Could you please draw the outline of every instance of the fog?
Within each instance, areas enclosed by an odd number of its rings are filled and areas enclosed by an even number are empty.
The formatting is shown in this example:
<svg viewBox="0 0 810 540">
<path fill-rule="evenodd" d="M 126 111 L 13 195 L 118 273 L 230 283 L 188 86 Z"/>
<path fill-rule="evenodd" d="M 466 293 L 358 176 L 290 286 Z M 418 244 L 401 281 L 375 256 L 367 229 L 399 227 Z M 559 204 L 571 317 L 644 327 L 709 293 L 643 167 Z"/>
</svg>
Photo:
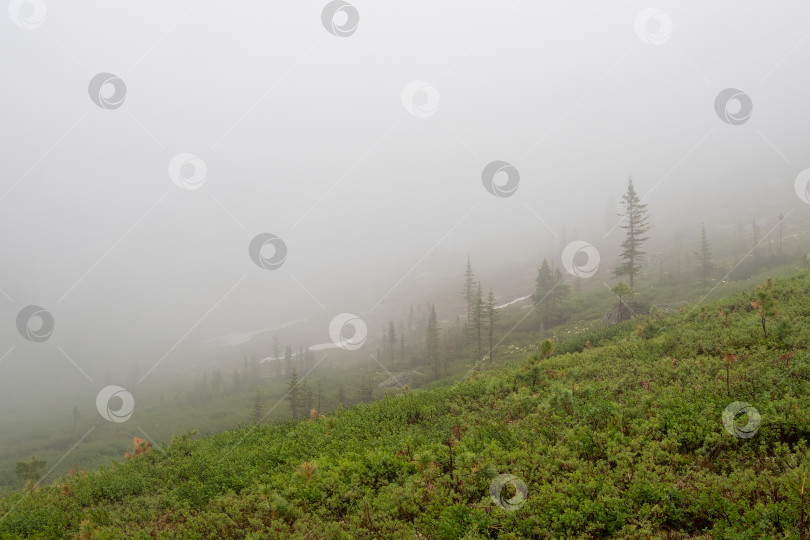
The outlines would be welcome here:
<svg viewBox="0 0 810 540">
<path fill-rule="evenodd" d="M 603 251 L 606 271 L 620 238 L 615 206 L 630 175 L 649 209 L 658 246 L 701 221 L 727 227 L 795 208 L 789 219 L 803 219 L 807 208 L 794 194 L 794 178 L 804 168 L 810 116 L 805 80 L 810 51 L 806 27 L 810 6 L 797 3 L 783 11 L 761 3 L 719 2 L 663 4 L 672 32 L 657 19 L 637 33 L 637 15 L 654 4 L 634 2 L 354 2 L 360 18 L 355 32 L 340 38 L 323 27 L 321 2 L 140 2 L 129 6 L 89 0 L 76 5 L 49 1 L 42 24 L 26 30 L 7 17 L 0 24 L 0 43 L 3 173 L 0 182 L 0 321 L 2 408 L 24 409 L 37 401 L 40 386 L 100 388 L 106 370 L 125 374 L 136 361 L 145 380 L 163 378 L 200 359 L 241 358 L 244 344 L 266 356 L 274 333 L 287 330 L 297 343 L 329 343 L 329 321 L 339 313 L 354 313 L 371 321 L 393 316 L 411 302 L 427 302 L 417 291 L 460 276 L 469 253 L 482 279 L 496 286 L 503 304 L 532 291 L 518 276 L 531 276 L 543 256 L 558 257 L 561 240 L 583 239 Z M 17 314 L 27 305 L 43 306 L 54 318 L 54 333 L 43 343 L 25 340 L 16 329 Z M 716 96 L 727 87 L 739 89 L 752 99 L 753 113 L 739 125 L 722 121 L 715 109 Z M 481 183 L 484 166 L 499 159 L 519 171 L 519 185 L 511 196 L 494 196 Z M 275 269 L 260 268 L 249 256 L 250 241 L 263 232 L 278 236 L 287 248 L 286 259 Z M 90 82 L 101 72 L 119 77 L 126 90 L 97 86 L 94 101 Z M 171 160 L 183 152 L 198 156 L 197 169 L 175 165 L 170 175 Z"/>
</svg>

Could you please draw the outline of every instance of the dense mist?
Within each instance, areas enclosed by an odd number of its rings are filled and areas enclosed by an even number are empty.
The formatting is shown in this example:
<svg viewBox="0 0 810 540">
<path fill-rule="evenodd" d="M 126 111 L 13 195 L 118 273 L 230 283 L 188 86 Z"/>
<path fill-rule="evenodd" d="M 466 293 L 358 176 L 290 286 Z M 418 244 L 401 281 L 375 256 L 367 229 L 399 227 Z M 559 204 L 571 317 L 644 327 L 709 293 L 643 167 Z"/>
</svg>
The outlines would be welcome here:
<svg viewBox="0 0 810 540">
<path fill-rule="evenodd" d="M 3 342 L 19 347 L 4 360 L 2 384 L 46 368 L 67 385 L 77 377 L 54 346 L 61 345 L 89 375 L 139 359 L 144 368 L 157 362 L 187 333 L 156 370 L 158 375 L 210 338 L 280 326 L 302 318 L 327 322 L 337 312 L 366 313 L 405 293 L 419 275 L 458 272 L 468 252 L 488 268 L 504 261 L 535 264 L 541 254 L 556 255 L 554 239 L 564 232 L 598 246 L 615 244 L 619 234 L 606 236 L 611 197 L 616 202 L 629 175 L 655 216 L 656 237 L 663 240 L 691 221 L 746 223 L 765 197 L 801 205 L 793 193 L 810 112 L 802 79 L 807 54 L 800 6 L 776 15 L 768 7 L 726 2 L 668 7 L 672 34 L 658 47 L 640 40 L 633 23 L 641 5 L 591 3 L 586 6 L 477 2 L 441 6 L 428 2 L 361 6 L 362 22 L 350 40 L 325 33 L 316 4 L 226 6 L 216 2 L 146 2 L 130 8 L 88 1 L 77 8 L 48 3 L 46 19 L 37 31 L 23 31 L 7 19 L 3 29 L 4 168 L 0 216 L 5 264 L 0 272 L 4 294 Z M 12 321 L 28 303 L 44 306 L 56 318 L 53 338 L 44 345 L 21 342 Z M 723 123 L 714 111 L 715 96 L 729 86 L 751 95 L 754 114 L 742 127 Z M 282 268 L 261 270 L 248 257 L 249 240 L 264 231 L 281 237 L 289 250 Z M 481 170 L 493 160 L 504 160 L 519 170 L 520 186 L 509 198 L 494 197 L 482 187 Z M 104 110 L 88 98 L 88 83 L 99 71 L 118 75 L 126 85 L 123 104 Z M 186 152 L 197 155 L 205 167 L 203 183 L 190 191 L 173 184 L 167 170 L 174 155 Z M 414 107 L 428 106 L 419 117 L 403 107 L 403 88 L 415 79 L 433 86 L 436 104 L 417 90 Z M 326 328 L 307 341 L 327 340 Z"/>
<path fill-rule="evenodd" d="M 494 340 L 505 340 L 525 319 L 539 266 L 546 258 L 571 287 L 609 296 L 624 234 L 622 198 L 631 179 L 651 218 L 644 270 L 662 291 L 668 276 L 692 271 L 702 224 L 712 240 L 718 268 L 704 298 L 733 279 L 732 271 L 754 251 L 782 256 L 782 232 L 791 256 L 806 247 L 809 119 L 808 78 L 810 5 L 719 1 L 669 4 L 637 2 L 291 2 L 145 1 L 129 5 L 92 0 L 73 4 L 48 0 L 12 0 L 0 26 L 2 176 L 0 185 L 0 430 L 0 453 L 9 460 L 35 452 L 39 440 L 72 422 L 72 432 L 42 451 L 60 456 L 90 430 L 113 429 L 94 413 L 100 389 L 117 384 L 135 395 L 135 422 L 140 409 L 156 412 L 195 385 L 210 385 L 220 369 L 229 385 L 252 362 L 281 360 L 277 343 L 322 369 L 323 394 L 344 392 L 330 376 L 374 360 L 356 379 L 395 373 L 395 345 L 386 346 L 385 332 L 396 327 L 404 360 L 406 325 L 421 339 L 429 305 L 436 304 L 438 323 L 450 333 L 468 315 L 461 287 L 468 256 L 486 293 L 492 287 L 494 304 L 520 312 Z M 354 315 L 367 348 L 356 352 L 331 325 L 342 314 Z M 171 427 L 152 425 L 157 432 L 197 429 L 210 412 L 192 406 Z M 280 371 L 266 413 L 275 419 L 286 396 Z M 587 275 L 570 272 L 576 254 L 579 268 L 594 264 Z M 123 454 L 111 445 L 92 457 Z M 133 434 L 116 425 L 126 448 Z M 598 321 L 602 304 L 584 316 Z M 458 365 L 458 373 L 479 367 L 473 363 Z M 526 343 L 539 340 L 522 327 Z"/>
</svg>

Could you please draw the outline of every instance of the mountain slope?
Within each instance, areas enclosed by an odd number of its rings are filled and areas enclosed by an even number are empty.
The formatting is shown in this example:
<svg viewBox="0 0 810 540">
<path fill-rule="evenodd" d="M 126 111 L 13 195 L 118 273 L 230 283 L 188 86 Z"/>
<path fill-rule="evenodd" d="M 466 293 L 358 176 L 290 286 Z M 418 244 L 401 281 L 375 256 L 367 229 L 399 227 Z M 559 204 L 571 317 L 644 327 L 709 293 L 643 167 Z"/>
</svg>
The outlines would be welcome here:
<svg viewBox="0 0 810 540">
<path fill-rule="evenodd" d="M 703 306 L 687 307 L 679 313 L 637 319 L 557 343 L 550 358 L 528 353 L 524 361 L 489 372 L 473 372 L 457 384 L 413 391 L 294 424 L 249 426 L 199 439 L 190 434 L 94 473 L 76 475 L 0 500 L 0 532 L 3 537 L 180 538 L 364 538 L 695 537 L 799 537 L 802 526 L 807 531 L 810 497 L 802 498 L 810 424 L 808 337 L 810 333 L 810 272 Z M 722 412 L 733 402 L 747 402 L 760 413 L 758 430 L 743 413 L 725 429 Z M 526 499 L 509 484 L 493 499 L 493 480 L 501 474 L 512 474 L 526 485 Z M 777 312 L 765 316 L 766 337 L 759 312 L 772 299 Z"/>
</svg>

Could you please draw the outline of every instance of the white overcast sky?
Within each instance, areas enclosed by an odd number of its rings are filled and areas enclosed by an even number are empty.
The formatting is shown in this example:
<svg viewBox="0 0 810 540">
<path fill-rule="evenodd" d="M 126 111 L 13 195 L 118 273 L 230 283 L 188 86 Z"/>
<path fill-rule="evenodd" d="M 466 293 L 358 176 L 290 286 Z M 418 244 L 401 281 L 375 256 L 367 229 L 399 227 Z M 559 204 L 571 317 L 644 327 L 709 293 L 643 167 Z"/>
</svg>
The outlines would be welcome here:
<svg viewBox="0 0 810 540">
<path fill-rule="evenodd" d="M 1 354 L 16 347 L 0 365 L 0 378 L 9 382 L 39 357 L 58 358 L 60 346 L 88 369 L 138 358 L 148 367 L 185 336 L 173 355 L 216 336 L 277 326 L 301 318 L 328 318 L 340 312 L 367 313 L 387 292 L 405 294 L 410 276 L 443 268 L 461 272 L 467 252 L 482 266 L 536 259 L 562 229 L 597 246 L 617 244 L 618 235 L 603 238 L 607 200 L 620 196 L 630 173 L 649 206 L 660 238 L 681 224 L 694 224 L 739 207 L 744 220 L 765 200 L 796 202 L 791 182 L 806 167 L 810 124 L 808 81 L 810 5 L 804 2 L 638 2 L 354 1 L 361 21 L 349 37 L 331 36 L 320 20 L 326 1 L 144 1 L 127 4 L 102 1 L 50 2 L 39 26 L 24 30 L 9 16 L 0 18 L 2 176 L 0 180 L 0 289 Z M 55 333 L 46 343 L 28 343 L 15 331 L 16 314 L 29 303 L 43 306 L 55 316 Z M 264 231 L 278 235 L 288 245 L 287 261 L 277 270 L 260 270 L 247 255 L 251 238 Z M 482 186 L 481 171 L 493 159 L 508 162 L 520 172 L 520 187 L 512 197 L 496 198 Z M 715 96 L 726 88 L 737 88 L 752 98 L 753 114 L 742 126 L 724 123 L 714 111 Z M 169 161 L 185 151 L 204 161 L 208 174 L 198 190 L 181 190 L 168 176 Z M 127 85 L 123 105 L 109 111 L 94 104 L 87 91 L 91 79 L 100 72 L 116 74 Z M 636 31 L 636 17 L 647 8 L 659 8 L 672 26 L 660 45 L 646 43 Z M 431 84 L 439 105 L 421 117 L 409 113 L 402 100 L 403 89 L 414 80 Z M 660 29 L 654 20 L 646 27 L 654 39 Z M 23 19 L 37 12 L 23 5 Z"/>
</svg>

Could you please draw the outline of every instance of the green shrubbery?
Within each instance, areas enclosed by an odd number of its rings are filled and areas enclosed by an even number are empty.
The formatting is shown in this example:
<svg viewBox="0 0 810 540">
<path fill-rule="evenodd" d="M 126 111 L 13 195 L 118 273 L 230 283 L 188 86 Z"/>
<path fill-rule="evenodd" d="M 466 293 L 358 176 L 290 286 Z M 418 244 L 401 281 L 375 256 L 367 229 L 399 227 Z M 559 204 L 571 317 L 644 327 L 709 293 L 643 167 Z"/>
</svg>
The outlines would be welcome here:
<svg viewBox="0 0 810 540">
<path fill-rule="evenodd" d="M 635 538 L 699 536 L 748 538 L 799 537 L 802 515 L 800 490 L 806 474 L 810 419 L 808 340 L 810 333 L 810 273 L 771 285 L 776 312 L 765 336 L 752 291 L 703 306 L 686 306 L 681 313 L 637 319 L 570 338 L 541 353 L 498 370 L 473 374 L 457 384 L 389 396 L 383 400 L 296 423 L 249 426 L 203 438 L 190 434 L 121 463 L 84 475 L 74 475 L 0 500 L 0 535 L 7 538 L 50 537 L 120 538 L 457 538 L 614 537 Z M 758 432 L 749 440 L 732 436 L 722 425 L 722 410 L 733 401 L 750 402 L 762 415 Z M 504 472 L 520 477 L 529 488 L 525 503 L 514 512 L 498 507 L 489 496 L 490 481 Z"/>
</svg>

